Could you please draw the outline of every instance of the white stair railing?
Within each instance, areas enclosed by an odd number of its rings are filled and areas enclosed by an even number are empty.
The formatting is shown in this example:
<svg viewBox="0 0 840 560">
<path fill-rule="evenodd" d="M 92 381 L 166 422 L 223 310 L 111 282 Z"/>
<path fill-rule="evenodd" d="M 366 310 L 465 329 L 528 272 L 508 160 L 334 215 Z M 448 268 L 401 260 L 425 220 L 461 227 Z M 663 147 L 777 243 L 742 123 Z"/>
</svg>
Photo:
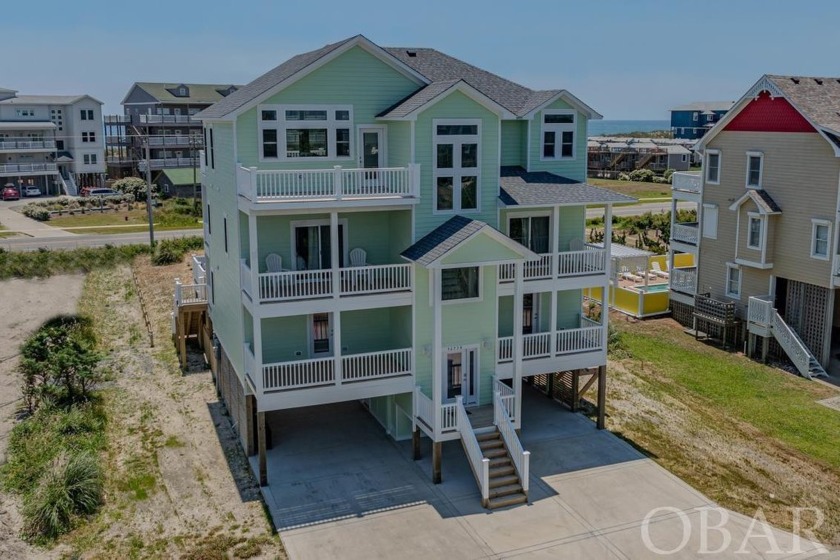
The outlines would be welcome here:
<svg viewBox="0 0 840 560">
<path fill-rule="evenodd" d="M 421 428 L 429 437 L 434 438 L 434 404 L 432 400 L 423 393 L 421 387 L 416 386 L 414 393 L 414 409 L 416 416 L 421 422 Z"/>
<path fill-rule="evenodd" d="M 457 426 L 464 449 L 474 475 L 480 488 L 483 506 L 487 507 L 489 500 L 489 459 L 484 457 L 463 404 L 463 397 L 458 395 L 455 406 L 457 413 Z"/>
<path fill-rule="evenodd" d="M 512 387 L 508 386 L 500 380 L 493 376 L 493 391 L 500 393 L 500 397 L 503 405 L 508 416 L 515 422 L 515 393 Z"/>
<path fill-rule="evenodd" d="M 811 379 L 810 364 L 811 353 L 805 346 L 793 330 L 781 317 L 778 313 L 774 311 L 772 325 L 772 331 L 774 336 L 796 367 L 799 372 L 806 378 Z"/>
<path fill-rule="evenodd" d="M 494 423 L 500 433 L 519 477 L 523 491 L 527 497 L 529 486 L 529 469 L 530 451 L 525 451 L 517 435 L 511 418 L 508 413 L 502 401 L 502 397 L 500 391 L 494 391 Z"/>
</svg>

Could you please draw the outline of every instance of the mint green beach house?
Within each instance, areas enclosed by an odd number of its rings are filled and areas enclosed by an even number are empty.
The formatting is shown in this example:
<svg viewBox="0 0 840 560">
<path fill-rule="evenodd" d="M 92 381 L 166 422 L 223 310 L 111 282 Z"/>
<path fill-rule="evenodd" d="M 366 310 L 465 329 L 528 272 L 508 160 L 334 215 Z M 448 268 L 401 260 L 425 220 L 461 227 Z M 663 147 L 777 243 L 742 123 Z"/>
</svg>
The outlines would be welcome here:
<svg viewBox="0 0 840 560">
<path fill-rule="evenodd" d="M 534 91 L 429 48 L 382 48 L 360 35 L 296 56 L 199 113 L 206 140 L 201 166 L 210 315 L 219 359 L 215 378 L 248 455 L 256 455 L 260 482 L 267 484 L 266 433 L 273 411 L 360 400 L 394 439 L 414 439 L 417 454 L 424 436 L 432 439 L 432 478 L 440 481 L 441 441 L 460 439 L 487 508 L 527 500 L 529 454 L 522 449 L 516 430 L 522 429 L 523 381 L 577 371 L 593 372 L 604 394 L 607 314 L 593 322 L 583 312 L 583 288 L 609 288 L 609 230 L 605 247 L 585 244 L 585 205 L 610 205 L 633 199 L 585 184 L 587 121 L 601 116 L 566 90 Z"/>
</svg>

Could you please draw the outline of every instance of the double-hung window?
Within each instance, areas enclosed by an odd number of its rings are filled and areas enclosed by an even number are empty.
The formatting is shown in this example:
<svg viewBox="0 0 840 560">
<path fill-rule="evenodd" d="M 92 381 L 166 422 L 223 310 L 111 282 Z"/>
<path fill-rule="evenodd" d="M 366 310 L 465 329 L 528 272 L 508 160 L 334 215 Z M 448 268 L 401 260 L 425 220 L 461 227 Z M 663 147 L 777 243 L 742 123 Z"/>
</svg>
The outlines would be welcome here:
<svg viewBox="0 0 840 560">
<path fill-rule="evenodd" d="M 721 153 L 717 150 L 707 150 L 705 159 L 706 171 L 706 182 L 712 184 L 720 184 Z"/>
<path fill-rule="evenodd" d="M 461 300 L 475 300 L 480 298 L 480 267 L 465 267 L 463 268 L 454 268 L 442 270 L 442 301 Z"/>
<path fill-rule="evenodd" d="M 739 299 L 741 290 L 741 269 L 736 265 L 731 263 L 727 263 L 726 278 L 726 296 L 732 298 Z"/>
<path fill-rule="evenodd" d="M 350 159 L 352 138 L 352 107 L 345 105 L 332 106 L 320 105 L 268 105 L 259 107 L 259 135 L 261 160 L 291 160 L 317 158 L 328 160 Z"/>
<path fill-rule="evenodd" d="M 574 111 L 568 110 L 545 110 L 543 114 L 542 129 L 542 159 L 573 159 L 575 155 L 575 139 L 576 115 Z"/>
<path fill-rule="evenodd" d="M 82 132 L 82 142 L 87 143 L 91 143 L 96 142 L 95 133 L 96 132 Z"/>
<path fill-rule="evenodd" d="M 759 250 L 762 248 L 763 220 L 759 214 L 750 213 L 748 219 L 748 233 L 747 244 L 748 248 Z"/>
<path fill-rule="evenodd" d="M 812 219 L 811 257 L 816 259 L 825 260 L 829 260 L 829 252 L 831 228 L 831 224 L 829 220 Z"/>
<path fill-rule="evenodd" d="M 85 120 L 92 121 L 94 120 L 94 111 L 90 109 L 81 109 L 80 112 L 80 116 L 81 120 Z"/>
<path fill-rule="evenodd" d="M 434 167 L 435 211 L 442 212 L 477 211 L 479 207 L 480 151 L 480 121 L 476 119 L 466 120 L 435 120 L 433 124 L 434 128 Z"/>
<path fill-rule="evenodd" d="M 763 160 L 763 154 L 760 152 L 747 152 L 747 165 L 746 184 L 747 188 L 762 188 Z"/>
</svg>

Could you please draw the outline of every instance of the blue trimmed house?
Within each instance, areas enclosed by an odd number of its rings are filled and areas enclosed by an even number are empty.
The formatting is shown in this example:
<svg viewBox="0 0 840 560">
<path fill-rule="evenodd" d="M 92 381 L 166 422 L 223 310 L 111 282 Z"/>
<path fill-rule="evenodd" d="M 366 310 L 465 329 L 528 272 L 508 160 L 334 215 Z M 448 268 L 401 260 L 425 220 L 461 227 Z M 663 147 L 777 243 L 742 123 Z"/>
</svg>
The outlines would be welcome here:
<svg viewBox="0 0 840 560">
<path fill-rule="evenodd" d="M 383 48 L 360 35 L 293 57 L 200 113 L 205 139 L 201 164 L 209 311 L 219 359 L 214 375 L 248 454 L 254 456 L 261 484 L 268 484 L 267 433 L 282 433 L 273 411 L 361 400 L 394 439 L 413 439 L 418 453 L 423 436 L 432 440 L 433 480 L 440 481 L 441 441 L 461 440 L 487 507 L 525 502 L 528 489 L 528 459 L 514 430 L 526 429 L 521 420 L 523 382 L 557 393 L 561 384 L 599 386 L 600 423 L 603 427 L 607 316 L 588 317 L 583 306 L 583 289 L 609 286 L 609 224 L 604 249 L 584 243 L 586 205 L 610 206 L 633 199 L 586 184 L 586 123 L 601 116 L 565 89 L 535 91 L 430 48 Z"/>
</svg>

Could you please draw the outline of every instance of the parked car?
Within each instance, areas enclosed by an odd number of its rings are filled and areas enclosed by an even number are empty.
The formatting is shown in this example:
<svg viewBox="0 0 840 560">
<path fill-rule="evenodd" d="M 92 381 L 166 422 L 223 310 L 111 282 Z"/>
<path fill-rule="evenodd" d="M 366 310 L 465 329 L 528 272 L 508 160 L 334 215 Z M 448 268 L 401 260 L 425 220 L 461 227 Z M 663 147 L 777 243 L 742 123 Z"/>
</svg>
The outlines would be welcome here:
<svg viewBox="0 0 840 560">
<path fill-rule="evenodd" d="M 4 187 L 2 193 L 2 200 L 20 200 L 20 193 L 16 188 L 12 187 Z"/>
<path fill-rule="evenodd" d="M 41 196 L 41 192 L 39 188 L 35 186 L 26 186 L 23 191 L 23 195 L 27 197 L 36 197 Z"/>
<path fill-rule="evenodd" d="M 118 196 L 121 194 L 113 189 L 105 188 L 91 188 L 85 196 L 97 196 L 101 197 L 112 196 Z"/>
</svg>

